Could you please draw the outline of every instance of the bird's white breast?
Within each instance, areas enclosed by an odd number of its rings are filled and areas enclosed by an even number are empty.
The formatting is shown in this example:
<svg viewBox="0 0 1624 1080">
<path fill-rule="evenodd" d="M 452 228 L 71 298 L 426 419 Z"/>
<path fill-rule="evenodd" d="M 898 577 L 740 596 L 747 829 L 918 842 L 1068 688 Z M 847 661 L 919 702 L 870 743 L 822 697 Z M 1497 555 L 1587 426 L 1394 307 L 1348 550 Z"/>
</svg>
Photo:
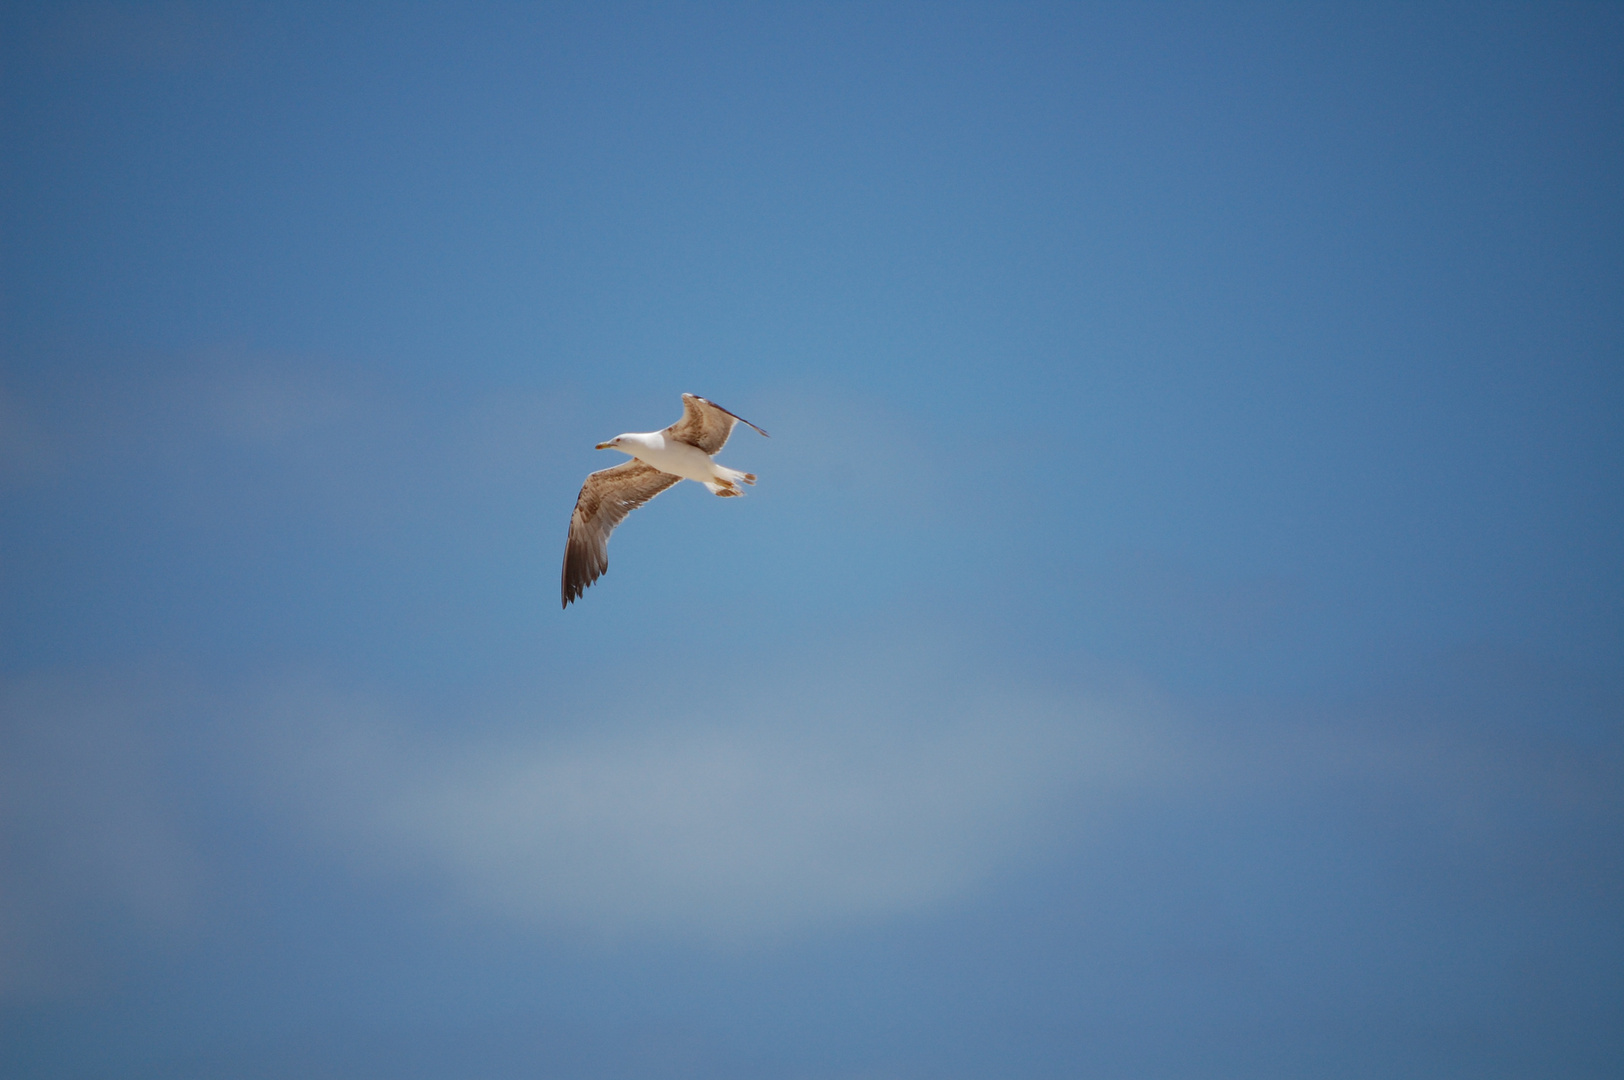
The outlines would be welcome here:
<svg viewBox="0 0 1624 1080">
<path fill-rule="evenodd" d="M 703 483 L 714 479 L 715 473 L 710 456 L 691 444 L 666 439 L 661 432 L 638 435 L 637 444 L 631 448 L 633 456 L 662 471 L 688 479 Z"/>
</svg>

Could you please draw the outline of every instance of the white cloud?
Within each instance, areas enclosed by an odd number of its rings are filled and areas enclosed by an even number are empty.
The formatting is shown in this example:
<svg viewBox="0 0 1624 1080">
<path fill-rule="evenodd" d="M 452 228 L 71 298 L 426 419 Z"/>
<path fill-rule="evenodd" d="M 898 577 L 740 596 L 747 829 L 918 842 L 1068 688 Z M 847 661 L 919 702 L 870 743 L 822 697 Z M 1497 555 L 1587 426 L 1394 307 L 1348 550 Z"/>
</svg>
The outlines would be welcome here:
<svg viewBox="0 0 1624 1080">
<path fill-rule="evenodd" d="M 57 992 L 98 976 L 102 960 L 86 933 L 87 925 L 133 925 L 160 932 L 183 925 L 197 910 L 203 873 L 201 860 L 185 838 L 162 767 L 161 715 L 165 699 L 175 695 L 123 682 L 67 682 L 39 678 L 0 689 L 0 712 L 5 740 L 0 765 L 0 919 L 0 998 L 24 998 Z"/>
<path fill-rule="evenodd" d="M 522 922 L 610 937 L 654 932 L 725 942 L 893 915 L 950 900 L 1022 860 L 1076 822 L 1078 804 L 1162 785 L 1178 767 L 1153 727 L 1126 706 L 1023 694 L 986 695 L 949 706 L 866 703 L 859 691 L 819 691 L 804 683 L 775 692 L 763 685 L 739 692 L 738 700 L 767 701 L 748 721 L 718 721 L 702 713 L 649 708 L 646 720 L 570 736 L 511 735 L 458 746 L 410 734 L 366 706 L 284 702 L 278 712 L 330 710 L 323 737 L 308 739 L 284 790 L 296 792 L 312 824 L 371 861 L 430 876 L 460 902 Z"/>
<path fill-rule="evenodd" d="M 241 52 L 241 43 L 230 30 L 228 22 L 209 6 L 172 0 L 136 5 L 91 2 L 54 5 L 46 9 L 34 30 L 35 53 L 48 60 L 72 66 L 106 67 L 139 71 L 176 72 L 229 63 Z"/>
<path fill-rule="evenodd" d="M 85 926 L 111 924 L 150 936 L 197 924 L 209 870 L 180 805 L 188 775 L 164 763 L 182 745 L 217 786 L 193 812 L 248 814 L 288 854 L 319 846 L 368 886 L 403 887 L 403 904 L 437 896 L 452 923 L 485 918 L 549 936 L 681 940 L 732 947 L 967 903 L 1010 871 L 1050 858 L 1084 859 L 1091 838 L 1116 841 L 1137 812 L 1191 821 L 1250 807 L 1284 821 L 1304 811 L 1388 815 L 1396 857 L 1447 857 L 1531 880 L 1614 881 L 1617 860 L 1597 860 L 1594 836 L 1618 832 L 1617 747 L 1598 754 L 1496 743 L 1474 729 L 1389 723 L 1182 717 L 1143 693 L 1087 694 L 994 675 L 946 646 L 883 646 L 870 641 L 833 655 L 791 657 L 784 671 L 733 685 L 724 704 L 680 680 L 651 675 L 652 693 L 604 691 L 588 704 L 564 705 L 548 686 L 509 706 L 449 708 L 433 718 L 370 696 L 294 679 L 205 700 L 161 679 L 42 678 L 3 690 L 4 754 L 0 763 L 0 995 L 30 995 L 80 981 L 101 963 Z"/>
<path fill-rule="evenodd" d="M 613 693 L 573 713 L 550 705 L 547 691 L 504 713 L 466 716 L 449 735 L 371 703 L 310 693 L 288 697 L 269 714 L 268 730 L 291 734 L 273 782 L 297 804 L 308 826 L 369 875 L 425 880 L 460 913 L 479 912 L 522 925 L 607 939 L 646 936 L 735 944 L 904 915 L 969 898 L 1010 871 L 1111 836 L 1139 811 L 1201 818 L 1251 804 L 1279 816 L 1367 807 L 1403 814 L 1405 841 L 1475 859 L 1552 857 L 1539 831 L 1571 814 L 1602 822 L 1616 803 L 1617 760 L 1497 744 L 1474 731 L 1326 717 L 1194 719 L 1142 693 L 1087 694 L 997 678 L 948 647 L 870 643 L 837 654 L 793 659 L 793 674 L 755 678 L 713 699 L 679 679 L 651 678 L 659 699 Z"/>
<path fill-rule="evenodd" d="M 57 466 L 55 455 L 31 409 L 15 394 L 0 385 L 0 482 L 23 482 L 36 480 L 46 475 Z"/>
<path fill-rule="evenodd" d="M 215 435 L 232 442 L 269 445 L 285 444 L 304 439 L 353 417 L 357 409 L 350 390 L 312 368 L 269 358 L 226 355 L 214 358 L 194 375 L 197 385 L 183 388 L 201 399 L 188 405 Z"/>
</svg>

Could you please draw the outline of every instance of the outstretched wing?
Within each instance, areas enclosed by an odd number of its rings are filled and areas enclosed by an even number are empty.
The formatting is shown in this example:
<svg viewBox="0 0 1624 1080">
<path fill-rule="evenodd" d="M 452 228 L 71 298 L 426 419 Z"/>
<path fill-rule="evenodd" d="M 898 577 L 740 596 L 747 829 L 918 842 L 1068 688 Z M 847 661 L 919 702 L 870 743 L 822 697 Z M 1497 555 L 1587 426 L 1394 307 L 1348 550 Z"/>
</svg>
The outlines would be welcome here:
<svg viewBox="0 0 1624 1080">
<path fill-rule="evenodd" d="M 630 512 L 679 481 L 681 477 L 658 470 L 639 460 L 633 459 L 617 466 L 590 474 L 583 485 L 571 518 L 561 581 L 563 607 L 567 606 L 608 569 L 607 544 L 612 531 Z"/>
<path fill-rule="evenodd" d="M 707 454 L 714 455 L 724 446 L 736 422 L 743 422 L 765 437 L 767 433 L 759 427 L 704 398 L 685 393 L 682 397 L 685 411 L 682 419 L 664 430 L 664 435 L 694 445 Z"/>
</svg>

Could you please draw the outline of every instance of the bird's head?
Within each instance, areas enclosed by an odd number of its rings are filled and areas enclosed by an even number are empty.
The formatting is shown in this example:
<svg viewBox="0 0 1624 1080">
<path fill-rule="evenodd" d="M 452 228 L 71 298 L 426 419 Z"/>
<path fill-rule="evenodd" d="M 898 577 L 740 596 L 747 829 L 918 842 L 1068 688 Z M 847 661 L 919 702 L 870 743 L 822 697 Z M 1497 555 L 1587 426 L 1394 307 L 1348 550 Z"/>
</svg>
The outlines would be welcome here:
<svg viewBox="0 0 1624 1080">
<path fill-rule="evenodd" d="M 599 450 L 614 449 L 620 449 L 624 448 L 627 442 L 627 436 L 621 435 L 609 441 L 597 444 L 595 448 Z"/>
</svg>

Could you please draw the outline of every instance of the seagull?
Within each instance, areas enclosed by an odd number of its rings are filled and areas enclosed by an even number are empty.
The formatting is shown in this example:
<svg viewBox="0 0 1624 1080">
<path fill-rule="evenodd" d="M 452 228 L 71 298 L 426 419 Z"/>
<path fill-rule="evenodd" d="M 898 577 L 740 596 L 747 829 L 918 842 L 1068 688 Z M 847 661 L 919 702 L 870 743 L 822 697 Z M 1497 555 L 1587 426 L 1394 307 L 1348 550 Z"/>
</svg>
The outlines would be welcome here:
<svg viewBox="0 0 1624 1080">
<path fill-rule="evenodd" d="M 632 456 L 630 461 L 590 474 L 582 487 L 570 523 L 561 583 L 563 608 L 582 596 L 584 590 L 608 570 L 607 543 L 612 532 L 630 512 L 683 479 L 696 481 L 721 498 L 743 495 L 742 484 L 754 485 L 757 476 L 718 465 L 711 459 L 726 443 L 736 423 L 744 423 L 765 437 L 768 432 L 705 398 L 686 393 L 682 395 L 685 415 L 676 423 L 658 432 L 624 434 L 596 446 L 598 450 L 613 449 Z"/>
</svg>

